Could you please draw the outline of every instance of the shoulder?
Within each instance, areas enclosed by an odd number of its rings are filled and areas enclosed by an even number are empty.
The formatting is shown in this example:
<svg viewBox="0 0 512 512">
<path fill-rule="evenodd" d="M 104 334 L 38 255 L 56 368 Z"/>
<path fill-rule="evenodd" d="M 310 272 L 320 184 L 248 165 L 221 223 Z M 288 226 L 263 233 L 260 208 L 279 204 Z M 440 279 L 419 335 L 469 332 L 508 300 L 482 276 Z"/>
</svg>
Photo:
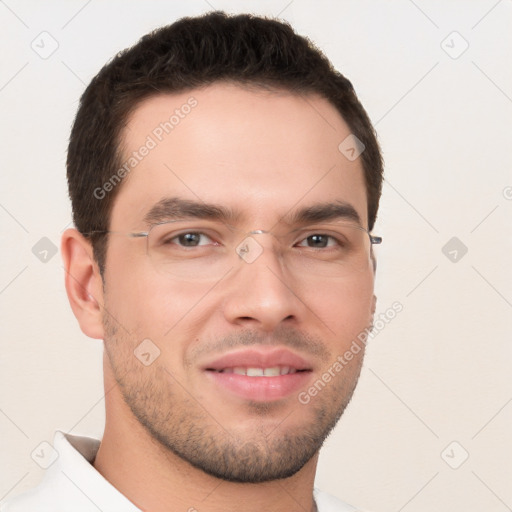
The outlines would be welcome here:
<svg viewBox="0 0 512 512">
<path fill-rule="evenodd" d="M 56 455 L 55 459 L 45 471 L 43 479 L 38 485 L 0 503 L 0 512 L 64 512 L 70 509 L 70 504 L 72 504 L 74 512 L 90 511 L 92 507 L 91 500 L 87 494 L 91 494 L 90 490 L 97 486 L 94 481 L 96 477 L 95 472 L 90 463 L 90 459 L 94 456 L 99 441 L 90 438 L 66 435 L 62 432 L 56 431 L 52 448 Z"/>
<path fill-rule="evenodd" d="M 329 494 L 318 489 L 314 489 L 314 496 L 316 504 L 317 504 L 318 512 L 370 512 L 368 511 L 364 511 L 353 506 Z"/>
<path fill-rule="evenodd" d="M 52 500 L 52 488 L 42 483 L 36 487 L 28 490 L 19 495 L 9 499 L 0 505 L 0 512 L 30 512 L 39 511 L 44 512 L 54 510 L 55 500 L 55 495 Z"/>
</svg>

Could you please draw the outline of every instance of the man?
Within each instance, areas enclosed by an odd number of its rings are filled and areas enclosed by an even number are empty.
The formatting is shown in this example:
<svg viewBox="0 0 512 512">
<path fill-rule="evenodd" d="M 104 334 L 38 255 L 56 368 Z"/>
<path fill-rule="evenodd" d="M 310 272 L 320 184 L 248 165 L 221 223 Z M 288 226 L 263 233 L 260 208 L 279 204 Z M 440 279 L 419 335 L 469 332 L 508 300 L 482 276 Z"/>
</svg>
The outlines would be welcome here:
<svg viewBox="0 0 512 512">
<path fill-rule="evenodd" d="M 373 244 L 381 241 L 370 234 L 376 218 L 382 182 L 382 160 L 373 129 L 348 80 L 335 71 L 319 50 L 284 23 L 246 15 L 230 16 L 216 12 L 197 18 L 186 18 L 143 37 L 137 45 L 119 54 L 101 70 L 84 92 L 71 134 L 68 156 L 68 181 L 76 228 L 65 231 L 62 241 L 68 299 L 85 335 L 104 340 L 106 423 L 102 442 L 56 432 L 54 447 L 59 456 L 37 488 L 6 503 L 3 511 L 245 511 L 351 511 L 357 509 L 313 488 L 320 447 L 350 402 L 362 365 L 365 344 L 353 344 L 371 325 L 375 309 Z"/>
</svg>

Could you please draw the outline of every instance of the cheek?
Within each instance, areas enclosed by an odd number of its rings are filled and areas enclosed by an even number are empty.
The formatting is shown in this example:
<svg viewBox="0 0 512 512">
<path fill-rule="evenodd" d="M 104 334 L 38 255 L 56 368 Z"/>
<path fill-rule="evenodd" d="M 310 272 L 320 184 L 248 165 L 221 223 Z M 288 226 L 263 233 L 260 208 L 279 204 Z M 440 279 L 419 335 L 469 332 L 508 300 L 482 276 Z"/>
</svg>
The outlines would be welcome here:
<svg viewBox="0 0 512 512">
<path fill-rule="evenodd" d="M 200 317 L 204 312 L 204 305 L 198 301 L 201 296 L 194 287 L 185 285 L 177 286 L 171 282 L 166 283 L 164 277 L 157 278 L 132 274 L 124 279 L 112 282 L 111 286 L 112 294 L 107 294 L 105 305 L 112 320 L 123 328 L 118 330 L 121 334 L 128 332 L 123 341 L 126 346 L 126 356 L 135 365 L 133 354 L 142 343 L 146 343 L 146 351 L 152 352 L 154 345 L 158 348 L 158 366 L 171 369 L 180 379 L 184 379 L 183 370 L 185 353 L 192 340 L 197 339 L 199 331 L 204 324 Z M 150 340 L 152 344 L 148 344 L 146 340 Z"/>
<path fill-rule="evenodd" d="M 308 295 L 306 303 L 322 320 L 329 329 L 337 341 L 349 342 L 370 325 L 372 316 L 374 285 L 373 275 L 369 274 L 363 278 L 344 283 L 337 286 L 331 286 Z"/>
<path fill-rule="evenodd" d="M 204 286 L 200 290 L 197 284 L 191 283 L 178 282 L 166 275 L 156 272 L 150 265 L 140 261 L 130 264 L 126 261 L 120 260 L 120 264 L 116 266 L 111 265 L 109 272 L 105 273 L 106 283 L 106 307 L 111 316 L 129 332 L 138 338 L 148 338 L 162 341 L 187 326 L 195 316 L 202 305 L 200 299 L 204 292 Z"/>
</svg>

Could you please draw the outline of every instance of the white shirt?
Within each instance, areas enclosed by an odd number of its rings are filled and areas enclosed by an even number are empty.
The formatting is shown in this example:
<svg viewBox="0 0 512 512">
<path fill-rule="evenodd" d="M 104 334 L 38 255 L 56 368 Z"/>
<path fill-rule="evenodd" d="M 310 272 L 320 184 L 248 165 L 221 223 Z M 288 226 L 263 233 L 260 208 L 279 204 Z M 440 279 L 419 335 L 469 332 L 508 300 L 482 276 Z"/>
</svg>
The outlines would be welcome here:
<svg viewBox="0 0 512 512">
<path fill-rule="evenodd" d="M 0 504 L 0 512 L 142 512 L 132 503 L 101 475 L 92 465 L 101 441 L 92 438 L 75 436 L 56 431 L 53 447 L 58 455 L 57 459 L 48 468 L 42 481 L 38 486 Z M 319 512 L 358 512 L 355 508 L 330 495 L 315 489 L 314 496 Z"/>
</svg>

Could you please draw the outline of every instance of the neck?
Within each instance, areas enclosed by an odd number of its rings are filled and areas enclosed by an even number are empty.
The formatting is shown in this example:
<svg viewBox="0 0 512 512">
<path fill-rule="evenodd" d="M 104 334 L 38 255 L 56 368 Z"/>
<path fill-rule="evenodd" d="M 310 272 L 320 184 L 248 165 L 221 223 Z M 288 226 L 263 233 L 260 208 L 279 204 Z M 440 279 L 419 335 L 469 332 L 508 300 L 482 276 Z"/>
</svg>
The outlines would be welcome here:
<svg viewBox="0 0 512 512">
<path fill-rule="evenodd" d="M 140 509 L 155 512 L 224 512 L 233 508 L 250 512 L 269 510 L 276 512 L 295 512 L 316 511 L 313 499 L 313 489 L 318 453 L 298 472 L 289 478 L 261 483 L 234 483 L 216 478 L 192 466 L 156 441 L 136 419 L 122 398 L 121 393 L 114 379 L 106 371 L 105 376 L 106 400 L 106 422 L 104 435 L 94 463 L 94 468 L 119 491 Z"/>
</svg>

